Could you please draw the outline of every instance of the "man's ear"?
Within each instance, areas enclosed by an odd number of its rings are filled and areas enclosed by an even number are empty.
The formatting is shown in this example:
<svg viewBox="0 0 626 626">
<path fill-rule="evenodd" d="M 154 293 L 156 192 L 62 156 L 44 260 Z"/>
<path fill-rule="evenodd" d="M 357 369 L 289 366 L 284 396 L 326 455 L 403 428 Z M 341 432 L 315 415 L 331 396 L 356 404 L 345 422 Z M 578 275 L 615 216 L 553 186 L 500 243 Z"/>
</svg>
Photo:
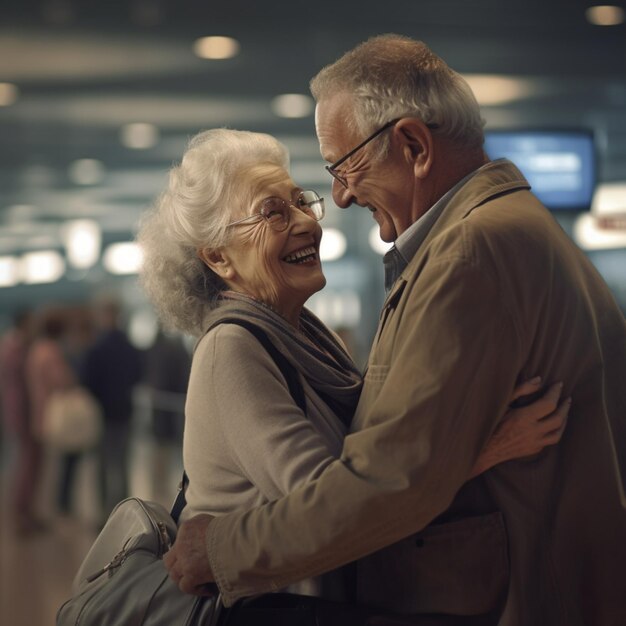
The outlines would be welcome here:
<svg viewBox="0 0 626 626">
<path fill-rule="evenodd" d="M 428 174 L 432 166 L 434 155 L 434 144 L 431 132 L 423 122 L 417 118 L 403 118 L 396 125 L 394 131 L 402 143 L 404 157 L 413 167 L 416 178 L 425 178 Z"/>
<path fill-rule="evenodd" d="M 229 258 L 221 248 L 215 249 L 205 248 L 198 250 L 197 254 L 199 258 L 214 272 L 224 280 L 232 279 L 235 275 L 235 271 Z"/>
</svg>

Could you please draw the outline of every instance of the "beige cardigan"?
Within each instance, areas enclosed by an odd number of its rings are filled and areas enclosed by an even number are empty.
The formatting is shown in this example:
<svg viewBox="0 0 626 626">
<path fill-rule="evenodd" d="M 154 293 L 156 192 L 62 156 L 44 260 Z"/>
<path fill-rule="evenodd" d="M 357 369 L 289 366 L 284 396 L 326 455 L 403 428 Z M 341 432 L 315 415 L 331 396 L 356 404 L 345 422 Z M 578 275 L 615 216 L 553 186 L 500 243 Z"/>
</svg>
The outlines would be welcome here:
<svg viewBox="0 0 626 626">
<path fill-rule="evenodd" d="M 252 334 L 240 326 L 220 323 L 201 339 L 194 354 L 187 397 L 183 451 L 184 466 L 190 481 L 186 495 L 187 505 L 181 516 L 181 522 L 200 512 L 218 516 L 237 511 L 244 511 L 258 505 L 276 500 L 316 477 L 341 453 L 346 428 L 302 378 L 307 405 L 307 416 L 296 406 L 280 371 L 267 351 Z M 310 581 L 288 587 L 290 591 L 315 595 L 320 593 L 320 580 Z M 324 591 L 333 584 L 339 585 L 339 580 L 324 582 Z M 343 590 L 337 589 L 331 596 L 340 598 Z"/>
</svg>

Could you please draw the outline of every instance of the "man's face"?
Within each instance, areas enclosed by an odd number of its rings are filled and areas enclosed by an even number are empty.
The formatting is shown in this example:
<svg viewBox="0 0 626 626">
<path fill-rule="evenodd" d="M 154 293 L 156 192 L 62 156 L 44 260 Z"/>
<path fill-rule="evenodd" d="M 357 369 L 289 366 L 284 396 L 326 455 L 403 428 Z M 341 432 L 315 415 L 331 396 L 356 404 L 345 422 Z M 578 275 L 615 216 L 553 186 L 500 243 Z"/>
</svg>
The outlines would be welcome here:
<svg viewBox="0 0 626 626">
<path fill-rule="evenodd" d="M 414 191 L 414 182 L 409 165 L 403 158 L 393 140 L 388 156 L 381 160 L 373 159 L 378 145 L 378 138 L 357 152 L 341 165 L 338 169 L 347 182 L 347 188 L 334 178 L 332 190 L 334 202 L 341 208 L 348 208 L 352 203 L 368 208 L 379 227 L 381 240 L 392 242 L 412 224 L 411 213 Z M 351 130 L 345 120 L 351 109 L 351 100 L 347 94 L 342 93 L 321 102 L 316 106 L 316 129 L 323 158 L 330 163 L 337 161 L 365 139 L 357 132 Z M 393 134 L 393 127 L 384 132 Z"/>
</svg>

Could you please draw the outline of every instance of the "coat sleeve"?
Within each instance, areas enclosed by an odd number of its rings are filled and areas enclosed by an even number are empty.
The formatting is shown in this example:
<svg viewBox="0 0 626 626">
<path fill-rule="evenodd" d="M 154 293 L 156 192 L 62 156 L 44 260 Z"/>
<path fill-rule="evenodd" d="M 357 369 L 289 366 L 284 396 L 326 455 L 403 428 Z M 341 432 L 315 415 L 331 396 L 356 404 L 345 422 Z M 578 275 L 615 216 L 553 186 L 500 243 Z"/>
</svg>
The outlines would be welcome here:
<svg viewBox="0 0 626 626">
<path fill-rule="evenodd" d="M 386 325 L 372 354 L 356 419 L 358 430 L 346 438 L 341 459 L 330 464 L 318 479 L 276 502 L 244 513 L 231 514 L 211 522 L 207 532 L 207 548 L 212 569 L 227 605 L 244 596 L 280 589 L 288 583 L 332 569 L 391 544 L 418 531 L 446 509 L 467 477 L 480 451 L 506 407 L 523 359 L 515 316 L 493 263 L 472 251 L 462 254 L 440 254 L 436 261 L 429 262 L 401 300 L 402 308 L 382 315 Z"/>
</svg>

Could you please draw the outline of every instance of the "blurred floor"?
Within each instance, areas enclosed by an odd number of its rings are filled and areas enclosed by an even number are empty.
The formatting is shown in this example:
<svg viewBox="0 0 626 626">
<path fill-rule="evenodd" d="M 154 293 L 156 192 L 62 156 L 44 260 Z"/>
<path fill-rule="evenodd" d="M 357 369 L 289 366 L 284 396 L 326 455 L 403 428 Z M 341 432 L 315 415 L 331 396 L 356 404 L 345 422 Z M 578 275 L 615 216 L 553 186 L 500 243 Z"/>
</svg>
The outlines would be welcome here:
<svg viewBox="0 0 626 626">
<path fill-rule="evenodd" d="M 83 558 L 95 537 L 100 515 L 95 489 L 97 470 L 95 458 L 88 457 L 81 460 L 74 491 L 74 508 L 72 516 L 60 515 L 55 508 L 55 495 L 57 491 L 58 457 L 51 453 L 47 454 L 38 510 L 49 525 L 46 531 L 24 537 L 16 535 L 7 513 L 6 496 L 7 467 L 12 455 L 5 442 L 1 462 L 2 503 L 0 517 L 0 626 L 54 626 L 57 609 L 69 595 L 73 578 Z M 152 439 L 142 427 L 135 428 L 131 450 L 130 495 L 159 501 L 168 507 L 173 501 L 181 467 L 177 448 L 165 485 L 159 490 L 153 484 L 154 464 L 163 461 L 162 450 L 157 451 Z"/>
</svg>

